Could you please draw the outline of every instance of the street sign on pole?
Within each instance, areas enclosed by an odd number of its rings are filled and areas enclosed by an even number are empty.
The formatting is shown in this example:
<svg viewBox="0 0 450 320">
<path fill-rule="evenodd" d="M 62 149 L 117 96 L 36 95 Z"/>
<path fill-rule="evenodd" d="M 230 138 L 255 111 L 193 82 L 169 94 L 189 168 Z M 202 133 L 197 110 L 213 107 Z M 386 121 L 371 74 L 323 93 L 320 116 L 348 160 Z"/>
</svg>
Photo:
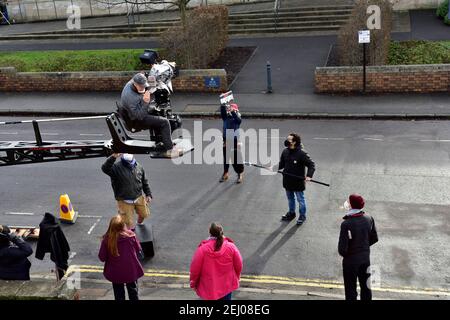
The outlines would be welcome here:
<svg viewBox="0 0 450 320">
<path fill-rule="evenodd" d="M 358 31 L 358 40 L 360 44 L 363 44 L 363 93 L 367 92 L 366 91 L 366 44 L 369 43 L 370 43 L 370 30 L 362 30 Z"/>
<path fill-rule="evenodd" d="M 370 43 L 370 30 L 360 30 L 362 31 L 358 31 L 358 39 L 360 44 L 369 43 Z"/>
</svg>

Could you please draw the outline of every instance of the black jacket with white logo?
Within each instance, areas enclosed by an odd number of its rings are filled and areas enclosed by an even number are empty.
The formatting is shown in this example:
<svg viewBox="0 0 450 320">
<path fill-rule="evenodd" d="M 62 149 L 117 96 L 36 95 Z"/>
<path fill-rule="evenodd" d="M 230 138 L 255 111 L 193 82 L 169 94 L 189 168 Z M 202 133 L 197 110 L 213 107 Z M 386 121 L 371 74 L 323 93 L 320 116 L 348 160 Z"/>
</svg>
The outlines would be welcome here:
<svg viewBox="0 0 450 320">
<path fill-rule="evenodd" d="M 343 264 L 363 264 L 367 263 L 370 264 L 370 246 L 378 241 L 378 237 L 374 219 L 362 211 L 361 212 L 350 216 L 345 216 L 341 226 L 338 248 L 339 253 L 343 258 Z"/>
<path fill-rule="evenodd" d="M 315 169 L 315 163 L 311 159 L 306 151 L 305 151 L 300 147 L 293 149 L 286 148 L 282 153 L 279 164 L 279 170 L 283 170 L 283 186 L 286 190 L 291 191 L 305 191 L 305 167 L 309 168 L 308 169 L 306 175 L 312 179 Z"/>
</svg>

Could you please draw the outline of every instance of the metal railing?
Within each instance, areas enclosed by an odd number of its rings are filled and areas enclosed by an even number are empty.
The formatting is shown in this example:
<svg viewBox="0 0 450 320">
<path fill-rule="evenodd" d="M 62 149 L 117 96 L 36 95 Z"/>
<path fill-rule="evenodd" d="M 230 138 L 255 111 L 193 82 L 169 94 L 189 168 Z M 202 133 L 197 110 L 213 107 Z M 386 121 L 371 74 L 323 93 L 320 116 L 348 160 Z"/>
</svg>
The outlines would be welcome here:
<svg viewBox="0 0 450 320">
<path fill-rule="evenodd" d="M 164 3 L 160 1 L 151 2 L 142 0 L 137 0 L 128 2 L 117 0 L 6 0 L 2 0 L 7 6 L 9 18 L 9 22 L 13 23 L 20 22 L 63 20 L 69 17 L 70 13 L 67 13 L 67 8 L 71 5 L 76 5 L 80 6 L 82 18 L 91 17 L 97 17 L 117 15 L 124 15 L 131 21 L 135 22 L 135 16 L 139 22 L 139 14 L 170 10 L 172 9 L 170 3 Z M 197 0 L 192 2 L 192 6 L 217 4 L 225 4 L 238 3 L 234 0 Z M 258 0 L 239 0 L 239 3 L 247 3 L 256 1 Z M 0 20 L 3 19 L 0 14 Z"/>
<path fill-rule="evenodd" d="M 44 21 L 55 20 L 63 20 L 69 17 L 67 10 L 69 6 L 74 5 L 80 6 L 82 18 L 91 17 L 97 17 L 117 15 L 123 15 L 132 20 L 141 13 L 146 12 L 152 12 L 166 9 L 167 5 L 158 3 L 153 4 L 143 3 L 126 3 L 125 1 L 111 0 L 8 0 L 7 5 L 10 23 L 19 22 Z"/>
<path fill-rule="evenodd" d="M 275 33 L 277 33 L 278 21 L 279 16 L 279 12 L 281 5 L 281 0 L 275 0 L 274 3 L 274 21 Z"/>
</svg>

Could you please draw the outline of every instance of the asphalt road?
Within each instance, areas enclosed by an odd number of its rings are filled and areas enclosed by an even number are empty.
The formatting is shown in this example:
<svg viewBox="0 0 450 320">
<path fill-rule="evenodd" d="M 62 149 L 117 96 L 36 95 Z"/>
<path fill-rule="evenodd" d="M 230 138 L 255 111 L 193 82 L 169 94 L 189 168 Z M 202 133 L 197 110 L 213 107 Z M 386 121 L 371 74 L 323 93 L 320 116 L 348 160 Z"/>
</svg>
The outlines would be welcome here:
<svg viewBox="0 0 450 320">
<path fill-rule="evenodd" d="M 376 218 L 380 241 L 372 249 L 372 264 L 380 267 L 382 286 L 411 286 L 419 288 L 450 289 L 450 279 L 447 274 L 450 256 L 447 246 L 450 236 L 450 219 L 448 215 L 450 171 L 450 130 L 447 122 L 341 121 L 285 121 L 245 120 L 244 129 L 258 129 L 271 128 L 279 129 L 279 134 L 274 134 L 271 141 L 280 142 L 280 151 L 285 136 L 292 131 L 300 132 L 306 147 L 317 166 L 316 179 L 331 183 L 331 188 L 313 184 L 309 185 L 306 192 L 309 219 L 302 227 L 280 221 L 280 216 L 287 211 L 287 204 L 281 184 L 281 176 L 263 176 L 258 169 L 247 166 L 243 185 L 233 185 L 234 176 L 224 184 L 217 183 L 222 169 L 220 165 L 192 164 L 177 165 L 168 160 L 154 160 L 142 155 L 136 156 L 146 169 L 154 196 L 150 221 L 154 226 L 157 250 L 156 256 L 145 264 L 146 268 L 188 271 L 191 257 L 199 242 L 208 236 L 208 225 L 213 221 L 220 221 L 224 226 L 226 235 L 234 239 L 244 258 L 244 274 L 283 276 L 322 280 L 342 280 L 340 264 L 341 260 L 337 253 L 337 242 L 342 214 L 340 207 L 350 192 L 360 192 L 366 199 L 366 210 Z M 99 170 L 104 158 L 0 168 L 1 176 L 0 199 L 0 224 L 38 225 L 45 211 L 57 213 L 60 193 L 68 193 L 76 210 L 82 215 L 75 225 L 63 227 L 75 254 L 71 264 L 101 265 L 97 258 L 100 238 L 106 230 L 109 219 L 116 211 L 109 178 Z M 100 119 L 85 122 L 42 124 L 43 139 L 53 140 L 68 139 L 109 139 L 106 124 Z M 32 140 L 33 136 L 31 125 L 0 126 L 0 140 Z M 48 255 L 45 262 L 33 261 L 32 272 L 45 273 L 51 269 Z M 202 121 L 203 129 L 220 127 L 219 119 Z M 193 122 L 185 119 L 184 127 L 192 131 Z"/>
</svg>

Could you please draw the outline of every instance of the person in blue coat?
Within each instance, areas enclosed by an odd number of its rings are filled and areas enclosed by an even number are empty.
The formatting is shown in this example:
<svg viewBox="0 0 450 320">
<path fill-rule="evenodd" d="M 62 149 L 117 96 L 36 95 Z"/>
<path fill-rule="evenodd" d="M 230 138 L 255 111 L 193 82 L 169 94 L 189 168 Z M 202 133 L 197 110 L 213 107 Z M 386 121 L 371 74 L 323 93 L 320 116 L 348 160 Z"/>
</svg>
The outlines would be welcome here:
<svg viewBox="0 0 450 320">
<path fill-rule="evenodd" d="M 224 171 L 220 181 L 221 182 L 228 180 L 229 176 L 228 172 L 229 170 L 229 158 L 227 158 L 227 147 L 229 151 L 232 144 L 233 147 L 233 153 L 234 155 L 232 163 L 233 168 L 238 176 L 236 183 L 240 184 L 243 180 L 244 165 L 242 161 L 241 157 L 238 157 L 239 137 L 239 129 L 242 121 L 238 105 L 233 103 L 228 106 L 223 103 L 220 108 L 222 120 L 223 120 L 223 153 Z"/>
<path fill-rule="evenodd" d="M 9 228 L 6 226 L 0 226 L 0 280 L 30 280 L 30 270 L 31 264 L 28 258 L 33 252 L 31 246 L 23 240 L 23 238 L 14 233 L 11 233 Z"/>
</svg>

